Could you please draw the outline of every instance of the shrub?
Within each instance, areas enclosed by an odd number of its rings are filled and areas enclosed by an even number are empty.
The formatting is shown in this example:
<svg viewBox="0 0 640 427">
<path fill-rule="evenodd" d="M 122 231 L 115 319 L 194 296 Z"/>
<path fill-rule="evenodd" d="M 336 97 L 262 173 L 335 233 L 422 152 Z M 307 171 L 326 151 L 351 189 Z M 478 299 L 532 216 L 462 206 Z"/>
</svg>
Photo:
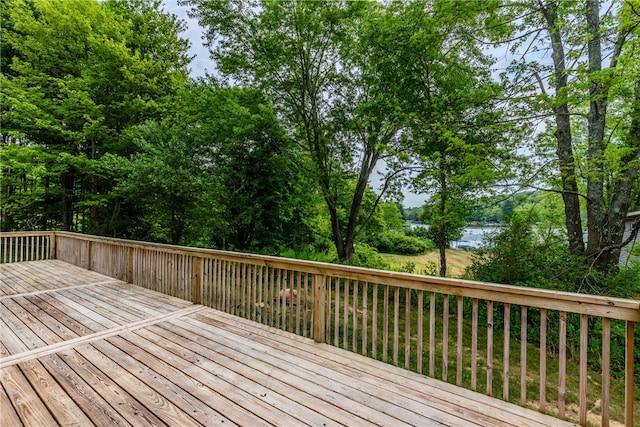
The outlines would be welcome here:
<svg viewBox="0 0 640 427">
<path fill-rule="evenodd" d="M 428 240 L 416 237 L 409 236 L 402 234 L 387 234 L 379 238 L 376 246 L 381 252 L 388 253 L 394 253 L 406 255 L 410 255 L 421 254 L 433 249 L 434 247 L 433 243 Z"/>
</svg>

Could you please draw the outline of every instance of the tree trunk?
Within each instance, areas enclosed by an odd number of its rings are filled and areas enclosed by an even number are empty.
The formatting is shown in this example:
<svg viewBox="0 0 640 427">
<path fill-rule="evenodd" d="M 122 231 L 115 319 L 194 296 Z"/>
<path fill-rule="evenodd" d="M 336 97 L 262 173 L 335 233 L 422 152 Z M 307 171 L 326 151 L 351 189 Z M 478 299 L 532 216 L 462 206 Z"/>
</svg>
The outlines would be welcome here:
<svg viewBox="0 0 640 427">
<path fill-rule="evenodd" d="M 62 193 L 62 222 L 64 231 L 72 231 L 73 227 L 74 196 L 75 174 L 74 168 L 69 168 L 69 170 L 63 172 L 61 177 Z"/>
<path fill-rule="evenodd" d="M 346 247 L 345 243 L 343 240 L 339 222 L 337 210 L 335 202 L 332 198 L 324 197 L 329 211 L 330 216 L 332 233 L 333 241 L 336 247 L 337 254 L 340 261 L 348 261 L 353 254 L 354 251 L 353 244 L 351 248 Z"/>
<path fill-rule="evenodd" d="M 621 173 L 621 177 L 615 182 L 606 216 L 606 221 L 603 225 L 604 236 L 599 247 L 593 249 L 591 254 L 594 258 L 593 265 L 599 271 L 606 272 L 618 264 L 624 231 L 625 222 L 631 203 L 633 184 L 638 178 L 640 170 L 640 125 L 640 79 L 635 83 L 634 102 L 631 112 L 631 124 L 629 132 L 627 146 L 631 149 L 621 160 L 621 165 L 630 165 Z"/>
<path fill-rule="evenodd" d="M 569 251 L 574 254 L 584 254 L 584 243 L 575 162 L 572 146 L 571 128 L 567 97 L 567 80 L 564 48 L 557 24 L 557 13 L 556 6 L 552 4 L 542 8 L 547 24 L 547 28 L 552 42 L 552 57 L 554 65 L 555 87 L 557 102 L 555 109 L 557 152 L 560 171 L 562 194 L 565 213 L 565 225 L 567 230 L 569 245 Z"/>
<path fill-rule="evenodd" d="M 446 249 L 448 246 L 448 241 L 445 217 L 446 213 L 446 204 L 448 197 L 448 189 L 445 169 L 446 165 L 444 152 L 442 154 L 440 164 L 440 182 L 441 194 L 439 206 L 440 228 L 437 233 L 438 238 L 436 239 L 439 250 L 440 258 L 440 269 L 439 273 L 441 277 L 446 277 L 447 271 Z"/>
<path fill-rule="evenodd" d="M 605 180 L 604 171 L 604 134 L 607 103 L 604 85 L 598 75 L 602 69 L 601 46 L 599 30 L 599 5 L 597 0 L 587 0 L 586 16 L 589 38 L 588 47 L 590 89 L 590 106 L 588 118 L 588 148 L 587 153 L 588 161 L 587 188 L 587 224 L 588 238 L 586 252 L 588 256 L 597 253 L 603 245 L 607 245 L 606 238 L 608 233 L 605 227 L 611 226 L 605 218 L 604 207 L 604 184 Z"/>
</svg>

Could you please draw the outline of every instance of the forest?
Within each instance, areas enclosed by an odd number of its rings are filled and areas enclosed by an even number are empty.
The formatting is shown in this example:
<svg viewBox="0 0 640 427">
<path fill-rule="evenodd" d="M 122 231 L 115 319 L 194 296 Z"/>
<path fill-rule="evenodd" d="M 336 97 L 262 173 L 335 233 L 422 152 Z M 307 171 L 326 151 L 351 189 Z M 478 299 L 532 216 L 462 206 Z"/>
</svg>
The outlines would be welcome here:
<svg viewBox="0 0 640 427">
<path fill-rule="evenodd" d="M 476 254 L 466 276 L 479 280 L 628 297 L 640 295 L 640 266 L 618 266 L 620 250 L 636 238 L 640 224 L 637 220 L 629 237 L 623 239 L 626 214 L 640 208 L 640 4 L 635 0 L 527 0 L 512 2 L 493 0 L 427 0 L 375 2 L 236 1 L 180 0 L 203 28 L 215 73 L 196 79 L 189 76 L 189 41 L 181 37 L 186 24 L 167 11 L 160 0 L 13 0 L 2 5 L 0 153 L 2 230 L 62 230 L 132 239 L 337 262 L 384 268 L 378 252 L 419 253 L 437 248 L 441 258 L 436 273 L 447 276 L 446 251 L 470 221 L 500 222 L 508 225 Z M 420 208 L 404 209 L 401 197 L 406 190 L 425 195 L 427 202 Z M 429 224 L 428 230 L 406 228 L 407 218 Z"/>
</svg>

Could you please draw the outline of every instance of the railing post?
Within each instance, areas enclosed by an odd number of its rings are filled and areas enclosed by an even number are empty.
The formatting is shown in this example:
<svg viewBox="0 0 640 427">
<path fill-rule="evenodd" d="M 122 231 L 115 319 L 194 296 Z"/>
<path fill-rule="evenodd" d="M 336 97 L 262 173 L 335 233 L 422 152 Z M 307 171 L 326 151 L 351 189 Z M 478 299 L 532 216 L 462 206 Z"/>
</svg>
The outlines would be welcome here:
<svg viewBox="0 0 640 427">
<path fill-rule="evenodd" d="M 56 259 L 57 253 L 56 254 L 57 247 L 56 249 L 57 240 L 57 236 L 55 232 L 50 235 L 50 251 L 49 258 L 52 259 Z"/>
<path fill-rule="evenodd" d="M 199 257 L 193 257 L 193 271 L 194 271 L 192 279 L 192 296 L 191 301 L 195 304 L 201 304 L 201 292 L 202 274 L 202 270 L 203 258 Z"/>
<path fill-rule="evenodd" d="M 130 246 L 128 249 L 126 269 L 126 279 L 127 283 L 133 283 L 133 267 L 134 253 L 134 249 Z"/>
<path fill-rule="evenodd" d="M 313 274 L 313 294 L 312 313 L 313 325 L 312 336 L 315 342 L 320 343 L 326 343 L 326 332 L 325 328 L 326 316 L 326 276 L 318 274 Z"/>
<path fill-rule="evenodd" d="M 87 270 L 91 270 L 92 266 L 92 259 L 93 245 L 93 241 L 89 240 L 88 242 L 87 253 L 87 257 L 86 268 Z"/>
</svg>

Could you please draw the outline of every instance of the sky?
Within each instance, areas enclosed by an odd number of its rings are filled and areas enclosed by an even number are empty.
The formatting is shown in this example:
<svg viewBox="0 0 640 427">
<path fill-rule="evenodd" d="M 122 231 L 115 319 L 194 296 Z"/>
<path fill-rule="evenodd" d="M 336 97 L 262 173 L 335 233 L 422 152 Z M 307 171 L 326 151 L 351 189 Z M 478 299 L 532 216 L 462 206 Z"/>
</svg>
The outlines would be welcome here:
<svg viewBox="0 0 640 427">
<path fill-rule="evenodd" d="M 191 44 L 189 51 L 189 55 L 194 57 L 190 65 L 190 76 L 193 78 L 204 77 L 206 73 L 213 74 L 215 71 L 215 66 L 213 61 L 209 56 L 209 51 L 203 44 L 203 28 L 199 26 L 197 20 L 189 18 L 187 14 L 188 7 L 179 5 L 177 0 L 165 0 L 163 3 L 165 11 L 174 14 L 180 19 L 185 21 L 187 29 L 180 36 L 189 40 Z M 406 189 L 403 191 L 404 197 L 402 204 L 406 207 L 420 207 L 424 204 L 428 196 L 424 194 L 420 195 L 415 194 Z M 381 182 L 375 169 L 370 180 L 371 185 L 376 191 L 380 186 Z"/>
</svg>

